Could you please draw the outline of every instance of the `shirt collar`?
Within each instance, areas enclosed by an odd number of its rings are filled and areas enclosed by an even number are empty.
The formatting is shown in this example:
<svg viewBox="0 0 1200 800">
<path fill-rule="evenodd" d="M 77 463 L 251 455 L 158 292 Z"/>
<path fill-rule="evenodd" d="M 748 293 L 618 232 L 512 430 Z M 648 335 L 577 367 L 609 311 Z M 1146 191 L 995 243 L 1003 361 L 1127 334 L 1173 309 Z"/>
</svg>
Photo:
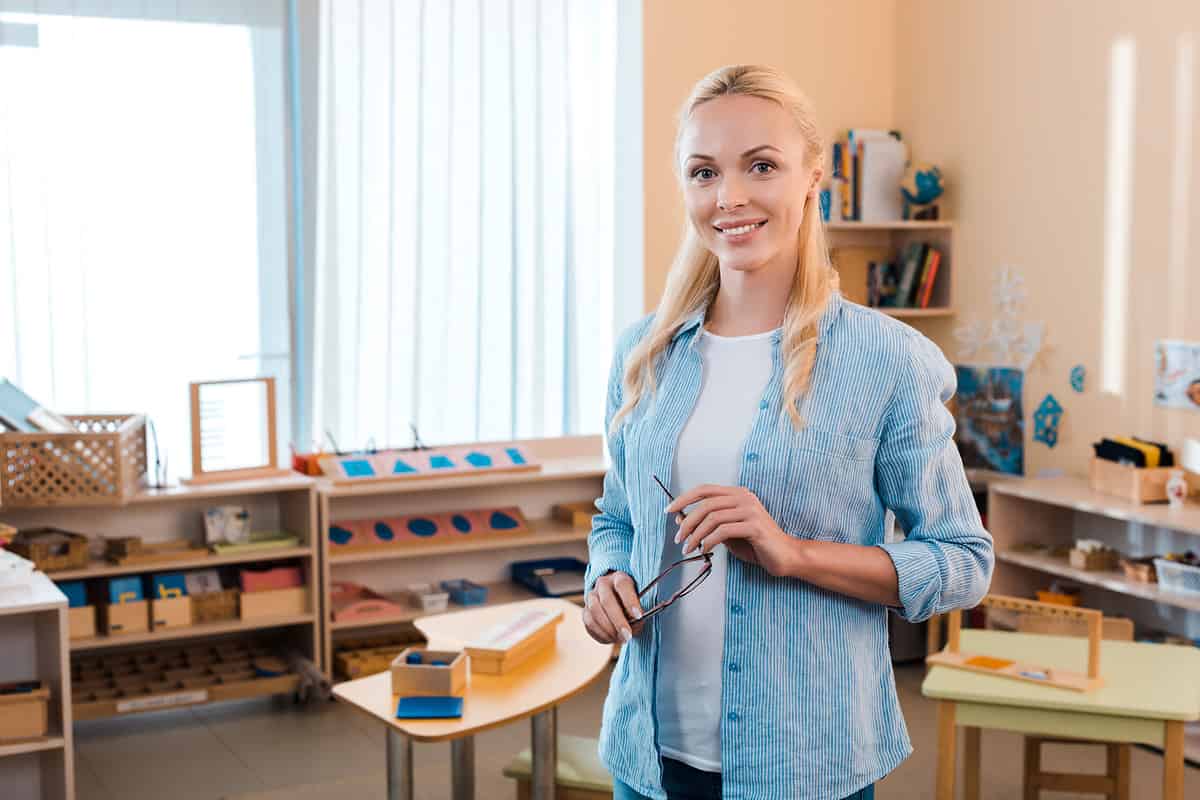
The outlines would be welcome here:
<svg viewBox="0 0 1200 800">
<path fill-rule="evenodd" d="M 840 311 L 842 298 L 840 291 L 834 291 L 830 298 L 819 322 L 819 338 L 823 338 L 831 328 Z M 697 329 L 701 326 L 706 317 L 708 305 L 706 304 L 696 312 L 689 316 L 673 335 L 672 340 L 676 340 Z M 781 331 L 776 330 L 771 339 L 776 342 L 781 340 Z"/>
</svg>

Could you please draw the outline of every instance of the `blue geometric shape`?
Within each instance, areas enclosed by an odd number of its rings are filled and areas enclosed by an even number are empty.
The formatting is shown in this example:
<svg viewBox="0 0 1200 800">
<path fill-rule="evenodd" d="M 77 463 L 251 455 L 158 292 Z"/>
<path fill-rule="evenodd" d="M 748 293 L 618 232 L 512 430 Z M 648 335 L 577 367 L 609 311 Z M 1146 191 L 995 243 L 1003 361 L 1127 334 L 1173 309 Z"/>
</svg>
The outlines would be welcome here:
<svg viewBox="0 0 1200 800">
<path fill-rule="evenodd" d="M 71 580 L 57 583 L 58 588 L 67 596 L 69 607 L 74 608 L 88 606 L 85 584 L 82 580 Z"/>
<path fill-rule="evenodd" d="M 396 719 L 429 719 L 458 718 L 462 716 L 463 698 L 451 696 L 421 696 L 417 697 L 401 697 L 397 706 Z"/>
<path fill-rule="evenodd" d="M 1058 426 L 1064 409 L 1052 394 L 1048 394 L 1039 405 L 1034 414 L 1035 426 L 1034 439 L 1044 443 L 1051 448 L 1057 445 Z"/>
<path fill-rule="evenodd" d="M 452 461 L 448 457 L 441 455 L 431 457 L 430 462 L 430 467 L 433 469 L 439 469 L 452 468 L 454 465 Z"/>
<path fill-rule="evenodd" d="M 395 534 L 391 527 L 384 522 L 378 520 L 374 525 L 374 532 L 377 538 L 383 541 L 393 541 Z"/>
<path fill-rule="evenodd" d="M 1082 393 L 1084 390 L 1086 370 L 1084 366 L 1077 365 L 1070 370 L 1070 383 L 1072 388 L 1077 392 Z"/>
<path fill-rule="evenodd" d="M 375 471 L 370 461 L 362 459 L 342 461 L 343 468 L 346 475 L 351 478 L 375 476 Z"/>
<path fill-rule="evenodd" d="M 505 452 L 509 457 L 513 464 L 523 465 L 527 462 L 518 448 L 506 448 Z"/>
<path fill-rule="evenodd" d="M 479 468 L 489 467 L 492 466 L 492 458 L 484 453 L 472 452 L 466 456 L 466 461 L 473 466 Z"/>
<path fill-rule="evenodd" d="M 424 518 L 415 518 L 410 520 L 407 524 L 409 531 L 420 537 L 429 537 L 437 534 L 437 525 L 431 520 Z"/>
<path fill-rule="evenodd" d="M 460 532 L 465 534 L 470 532 L 472 528 L 470 520 L 466 516 L 459 514 L 453 514 L 451 521 L 454 527 Z"/>
<path fill-rule="evenodd" d="M 352 532 L 344 528 L 331 525 L 329 529 L 329 538 L 334 544 L 341 545 L 345 545 L 351 540 L 353 536 Z"/>
<path fill-rule="evenodd" d="M 503 512 L 496 511 L 491 514 L 489 521 L 490 527 L 495 530 L 511 530 L 519 527 L 519 522 L 511 516 Z"/>
<path fill-rule="evenodd" d="M 403 460 L 397 459 L 395 462 L 393 470 L 393 474 L 415 473 L 417 470 Z"/>
</svg>

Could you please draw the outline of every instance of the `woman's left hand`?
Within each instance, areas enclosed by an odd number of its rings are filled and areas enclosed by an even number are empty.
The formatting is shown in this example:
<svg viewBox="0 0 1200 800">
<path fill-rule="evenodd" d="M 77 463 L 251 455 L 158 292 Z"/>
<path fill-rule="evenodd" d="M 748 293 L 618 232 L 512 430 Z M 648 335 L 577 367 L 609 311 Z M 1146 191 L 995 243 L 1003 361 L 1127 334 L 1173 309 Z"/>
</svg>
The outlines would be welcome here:
<svg viewBox="0 0 1200 800">
<path fill-rule="evenodd" d="M 742 560 L 757 564 L 773 576 L 780 577 L 790 574 L 798 540 L 784 533 L 766 511 L 758 497 L 747 488 L 738 486 L 702 485 L 683 493 L 666 507 L 665 512 L 678 514 L 689 505 L 696 504 L 682 519 L 677 517 L 680 526 L 675 542 L 683 544 L 683 556 L 698 548 L 700 552 L 711 552 L 717 544 L 724 543 L 732 554 Z"/>
</svg>

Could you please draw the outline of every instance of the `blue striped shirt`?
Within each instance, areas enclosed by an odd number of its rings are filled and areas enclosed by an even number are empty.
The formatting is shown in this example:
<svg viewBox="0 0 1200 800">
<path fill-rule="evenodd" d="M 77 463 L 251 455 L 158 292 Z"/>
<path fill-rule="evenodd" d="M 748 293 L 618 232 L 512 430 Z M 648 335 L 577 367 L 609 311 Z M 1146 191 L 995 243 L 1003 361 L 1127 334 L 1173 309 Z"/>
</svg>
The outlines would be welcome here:
<svg viewBox="0 0 1200 800">
<path fill-rule="evenodd" d="M 760 412 L 744 445 L 739 483 L 753 491 L 784 533 L 801 538 L 882 546 L 895 564 L 902 607 L 895 610 L 911 622 L 977 603 L 987 591 L 993 566 L 992 539 L 982 526 L 953 438 L 954 421 L 944 404 L 955 391 L 955 373 L 938 348 L 913 328 L 834 295 L 819 324 L 819 341 L 810 388 L 800 407 L 807 426 L 797 431 L 781 413 L 783 368 L 779 356 L 780 332 L 774 334 L 774 367 L 759 404 Z M 886 607 L 830 592 L 794 578 L 774 578 L 759 567 L 730 557 L 727 578 L 727 608 L 724 635 L 721 740 L 722 783 L 725 800 L 824 800 L 846 797 L 886 775 L 911 753 L 889 658 Z M 588 591 L 606 571 L 623 570 L 642 587 L 657 575 L 666 533 L 665 498 L 651 476 L 670 477 L 676 440 L 700 394 L 702 362 L 693 345 L 705 315 L 701 311 L 682 326 L 658 363 L 656 396 L 644 399 L 609 438 L 611 464 L 589 538 Z M 614 776 L 648 797 L 663 798 L 654 706 L 657 667 L 659 627 L 654 619 L 620 652 L 604 708 L 599 754 Z M 607 421 L 622 404 L 621 380 L 627 355 L 651 325 L 648 316 L 621 334 L 608 383 Z M 903 542 L 885 542 L 891 510 L 907 534 Z"/>
</svg>

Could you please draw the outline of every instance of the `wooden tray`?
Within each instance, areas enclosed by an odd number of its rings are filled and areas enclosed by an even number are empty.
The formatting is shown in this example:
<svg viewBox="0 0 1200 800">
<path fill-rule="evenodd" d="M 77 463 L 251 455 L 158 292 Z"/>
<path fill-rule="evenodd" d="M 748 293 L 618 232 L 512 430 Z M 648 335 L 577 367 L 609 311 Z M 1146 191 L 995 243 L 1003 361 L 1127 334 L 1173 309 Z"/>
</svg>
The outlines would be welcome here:
<svg viewBox="0 0 1200 800">
<path fill-rule="evenodd" d="M 201 559 L 212 555 L 207 548 L 197 546 L 186 540 L 177 540 L 133 546 L 129 538 L 109 541 L 106 551 L 106 559 L 113 564 L 124 566 L 147 564 L 166 563 L 182 560 Z M 141 541 L 135 538 L 131 541 Z"/>
</svg>

